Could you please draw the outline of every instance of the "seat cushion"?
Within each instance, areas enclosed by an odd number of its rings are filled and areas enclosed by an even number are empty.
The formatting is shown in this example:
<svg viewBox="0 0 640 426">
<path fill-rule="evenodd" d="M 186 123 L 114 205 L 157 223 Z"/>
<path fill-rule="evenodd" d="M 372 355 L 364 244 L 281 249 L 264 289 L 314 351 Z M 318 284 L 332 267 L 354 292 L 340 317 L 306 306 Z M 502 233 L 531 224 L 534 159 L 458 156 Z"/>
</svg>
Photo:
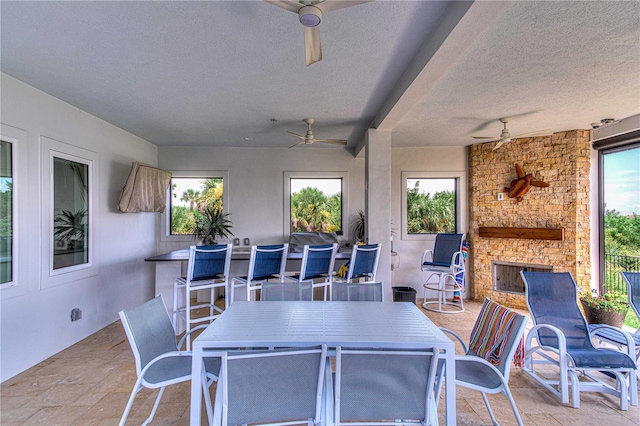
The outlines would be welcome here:
<svg viewBox="0 0 640 426">
<path fill-rule="evenodd" d="M 480 362 L 466 361 L 456 360 L 455 366 L 456 380 L 461 382 L 460 385 L 469 384 L 489 389 L 499 389 L 502 385 L 501 380 L 497 373 L 490 367 Z M 472 359 L 473 355 L 472 355 L 465 356 Z"/>
</svg>

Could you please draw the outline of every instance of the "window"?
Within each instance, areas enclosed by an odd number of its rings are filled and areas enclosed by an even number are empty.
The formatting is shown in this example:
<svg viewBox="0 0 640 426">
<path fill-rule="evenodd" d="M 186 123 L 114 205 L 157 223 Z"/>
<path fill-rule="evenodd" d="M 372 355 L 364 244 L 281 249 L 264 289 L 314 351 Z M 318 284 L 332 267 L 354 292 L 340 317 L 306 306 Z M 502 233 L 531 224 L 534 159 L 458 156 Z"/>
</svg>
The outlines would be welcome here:
<svg viewBox="0 0 640 426">
<path fill-rule="evenodd" d="M 602 196 L 603 203 L 601 211 L 603 225 L 602 240 L 604 264 L 601 269 L 602 283 L 605 291 L 612 291 L 616 290 L 626 292 L 626 285 L 618 272 L 623 271 L 640 271 L 640 145 L 636 144 L 608 150 L 601 151 L 601 161 L 603 175 Z"/>
<path fill-rule="evenodd" d="M 286 236 L 296 232 L 334 232 L 339 235 L 345 235 L 344 217 L 346 209 L 345 203 L 346 183 L 347 173 L 295 172 L 285 172 L 285 227 L 284 232 Z"/>
<path fill-rule="evenodd" d="M 58 153 L 52 156 L 53 168 L 53 232 L 52 239 L 53 263 L 52 270 L 56 270 L 89 263 L 89 180 L 90 164 L 78 159 Z"/>
<path fill-rule="evenodd" d="M 14 203 L 13 180 L 13 147 L 12 143 L 4 141 L 0 141 L 0 285 L 13 282 L 14 268 L 13 240 L 14 218 L 13 209 Z"/>
<path fill-rule="evenodd" d="M 161 238 L 162 241 L 193 241 L 193 229 L 197 219 L 201 216 L 203 211 L 208 208 L 223 212 L 228 212 L 227 194 L 225 192 L 225 184 L 228 180 L 228 171 L 197 171 L 178 171 L 172 173 L 172 178 L 168 189 L 167 208 L 163 215 L 164 231 Z"/>
<path fill-rule="evenodd" d="M 434 238 L 436 233 L 455 233 L 464 228 L 461 223 L 466 206 L 465 197 L 461 196 L 465 183 L 464 172 L 402 172 L 402 238 L 408 240 L 424 240 Z"/>
</svg>

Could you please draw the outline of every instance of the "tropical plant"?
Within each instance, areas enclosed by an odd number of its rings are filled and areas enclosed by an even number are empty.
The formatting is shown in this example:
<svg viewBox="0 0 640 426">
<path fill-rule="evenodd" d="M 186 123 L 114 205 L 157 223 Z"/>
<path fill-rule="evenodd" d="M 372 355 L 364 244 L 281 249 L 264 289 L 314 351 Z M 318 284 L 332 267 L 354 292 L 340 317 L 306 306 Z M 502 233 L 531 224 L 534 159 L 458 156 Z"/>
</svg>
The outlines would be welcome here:
<svg viewBox="0 0 640 426">
<path fill-rule="evenodd" d="M 189 202 L 189 207 L 192 211 L 195 208 L 197 201 L 200 196 L 200 192 L 192 189 L 186 189 L 188 190 L 184 191 L 180 199 L 180 201 L 187 202 Z"/>
<path fill-rule="evenodd" d="M 365 235 L 365 214 L 363 210 L 358 210 L 356 219 L 353 222 L 352 226 L 354 235 L 358 241 L 364 241 Z"/>
<path fill-rule="evenodd" d="M 311 187 L 306 187 L 291 195 L 291 232 L 310 232 L 314 231 L 333 232 L 341 230 L 341 202 L 339 194 L 328 196 L 324 194 L 321 190 Z"/>
<path fill-rule="evenodd" d="M 225 213 L 215 205 L 206 206 L 202 211 L 197 211 L 195 223 L 192 234 L 193 233 L 194 239 L 201 238 L 204 244 L 213 244 L 218 238 L 227 238 L 230 236 L 235 235 L 231 232 L 232 222 L 228 219 L 229 213 Z"/>
<path fill-rule="evenodd" d="M 407 230 L 409 234 L 422 233 L 430 233 L 455 232 L 456 226 L 455 219 L 456 215 L 455 208 L 455 195 L 453 191 L 440 191 L 432 194 L 420 192 L 419 181 L 416 181 L 414 188 L 407 189 Z"/>
<path fill-rule="evenodd" d="M 60 241 L 69 242 L 71 246 L 76 241 L 84 241 L 87 231 L 87 225 L 86 221 L 87 213 L 87 209 L 81 209 L 74 212 L 67 210 L 63 210 L 54 216 L 54 237 L 56 241 Z"/>
</svg>

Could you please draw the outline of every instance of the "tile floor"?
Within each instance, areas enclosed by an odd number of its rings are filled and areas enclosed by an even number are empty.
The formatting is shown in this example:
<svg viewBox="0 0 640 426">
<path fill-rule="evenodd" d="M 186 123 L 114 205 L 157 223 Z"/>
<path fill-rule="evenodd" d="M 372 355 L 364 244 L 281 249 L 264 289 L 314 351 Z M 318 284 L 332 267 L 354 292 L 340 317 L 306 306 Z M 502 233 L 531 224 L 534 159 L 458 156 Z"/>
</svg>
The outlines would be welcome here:
<svg viewBox="0 0 640 426">
<path fill-rule="evenodd" d="M 0 425 L 117 425 L 135 380 L 135 368 L 132 353 L 120 322 L 115 322 L 100 331 L 0 385 Z M 510 386 L 525 425 L 606 425 L 611 426 L 640 425 L 640 410 L 636 406 L 623 413 L 614 398 L 603 394 L 583 393 L 581 397 L 581 409 L 561 405 L 558 400 L 518 369 L 512 368 Z M 185 383 L 167 388 L 153 423 L 157 425 L 189 425 L 189 384 Z M 458 425 L 491 425 L 490 419 L 479 392 L 459 388 L 457 392 Z M 451 329 L 467 340 L 481 304 L 476 302 L 465 302 L 466 312 L 453 315 L 439 314 L 425 311 L 436 324 Z M 157 392 L 145 389 L 138 394 L 127 424 L 140 424 L 150 412 Z M 516 424 L 508 402 L 502 395 L 490 395 L 489 399 L 499 422 L 504 425 Z M 439 411 L 444 411 L 441 403 Z M 215 393 L 215 384 L 211 391 Z"/>
</svg>

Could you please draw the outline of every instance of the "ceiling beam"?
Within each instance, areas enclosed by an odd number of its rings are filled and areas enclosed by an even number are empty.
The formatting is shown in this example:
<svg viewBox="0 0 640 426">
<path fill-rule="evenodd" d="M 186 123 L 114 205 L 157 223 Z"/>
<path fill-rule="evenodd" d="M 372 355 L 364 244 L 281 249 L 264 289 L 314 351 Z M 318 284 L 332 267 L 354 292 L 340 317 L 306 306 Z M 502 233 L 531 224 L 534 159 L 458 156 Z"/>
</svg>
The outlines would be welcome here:
<svg viewBox="0 0 640 426">
<path fill-rule="evenodd" d="M 447 14 L 435 30 L 424 43 L 415 57 L 395 86 L 369 127 L 379 130 L 392 130 L 416 103 L 420 101 L 435 84 L 457 61 L 484 31 L 493 26 L 495 22 L 513 3 L 509 1 L 458 1 L 452 2 Z M 355 146 L 355 155 L 358 155 L 364 146 L 364 139 Z"/>
</svg>

